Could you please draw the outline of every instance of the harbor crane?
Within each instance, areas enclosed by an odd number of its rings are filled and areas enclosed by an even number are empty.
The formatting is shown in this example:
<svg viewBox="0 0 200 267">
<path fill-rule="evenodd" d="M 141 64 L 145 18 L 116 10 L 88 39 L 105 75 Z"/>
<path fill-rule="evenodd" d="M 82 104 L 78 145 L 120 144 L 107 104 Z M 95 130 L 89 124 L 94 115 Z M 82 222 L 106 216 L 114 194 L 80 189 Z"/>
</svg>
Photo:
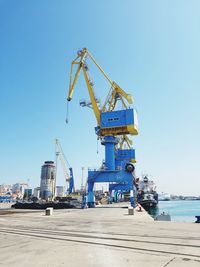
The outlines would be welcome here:
<svg viewBox="0 0 200 267">
<path fill-rule="evenodd" d="M 85 47 L 82 50 L 78 51 L 77 56 L 71 63 L 69 88 L 67 100 L 71 101 L 79 75 L 82 69 L 83 72 L 90 98 L 92 108 L 98 125 L 95 128 L 95 132 L 101 140 L 101 144 L 105 146 L 105 164 L 99 170 L 88 170 L 88 177 L 87 186 L 88 190 L 87 195 L 88 207 L 94 207 L 94 195 L 93 191 L 94 183 L 101 182 L 109 182 L 109 191 L 116 190 L 130 190 L 130 201 L 132 206 L 135 206 L 134 197 L 134 188 L 133 177 L 135 157 L 135 150 L 131 148 L 132 143 L 128 136 L 129 135 L 138 135 L 137 116 L 135 109 L 129 107 L 134 103 L 131 95 L 126 93 L 117 83 L 111 80 L 97 63 L 93 57 Z M 89 75 L 89 69 L 87 61 L 88 57 L 92 61 L 108 82 L 110 86 L 110 89 L 101 108 L 99 102 L 94 94 L 93 83 Z M 120 100 L 122 108 L 121 110 L 117 109 L 117 104 Z M 128 149 L 124 149 L 125 142 L 128 146 Z M 76 68 L 75 74 L 73 76 L 74 67 Z"/>
<path fill-rule="evenodd" d="M 97 63 L 93 57 L 86 48 L 82 48 L 84 49 L 79 51 L 77 57 L 73 60 L 71 64 L 70 77 L 70 82 L 68 95 L 67 100 L 71 102 L 74 91 L 81 69 L 82 69 L 88 90 L 91 102 L 92 107 L 97 121 L 96 133 L 99 137 L 110 135 L 124 135 L 126 134 L 137 135 L 138 131 L 136 123 L 132 123 L 132 121 L 129 123 L 121 125 L 117 122 L 117 118 L 120 119 L 120 117 L 113 117 L 114 113 L 112 113 L 115 109 L 117 102 L 120 100 L 124 109 L 128 110 L 128 104 L 133 104 L 133 100 L 131 95 L 126 93 L 123 89 L 118 86 L 117 83 L 111 80 Z M 93 87 L 93 83 L 90 77 L 88 72 L 89 68 L 86 62 L 87 57 L 89 57 L 106 79 L 111 87 L 109 92 L 101 109 L 99 106 L 99 102 L 96 97 L 94 93 Z M 132 110 L 125 112 L 128 120 L 132 118 L 128 116 L 134 111 Z M 73 70 L 76 65 L 77 67 L 74 77 L 73 76 Z M 105 119 L 108 119 L 110 125 L 106 125 Z"/>
<path fill-rule="evenodd" d="M 75 191 L 74 183 L 73 170 L 70 166 L 64 153 L 61 145 L 59 140 L 57 139 L 55 139 L 55 144 L 56 164 L 56 172 L 57 170 L 57 158 L 59 158 L 62 166 L 65 178 L 66 184 L 67 184 L 66 193 L 69 194 L 74 193 Z M 68 174 L 68 170 L 69 168 L 69 173 L 71 174 Z"/>
</svg>

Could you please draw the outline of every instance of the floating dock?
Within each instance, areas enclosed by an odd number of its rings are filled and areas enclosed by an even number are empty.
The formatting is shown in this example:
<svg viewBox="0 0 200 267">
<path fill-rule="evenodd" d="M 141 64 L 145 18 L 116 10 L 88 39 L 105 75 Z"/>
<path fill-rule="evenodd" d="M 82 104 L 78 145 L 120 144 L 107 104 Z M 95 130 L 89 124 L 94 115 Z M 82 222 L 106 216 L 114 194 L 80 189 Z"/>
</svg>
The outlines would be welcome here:
<svg viewBox="0 0 200 267">
<path fill-rule="evenodd" d="M 106 266 L 121 267 L 125 266 L 172 267 L 193 267 L 200 266 L 200 231 L 199 224 L 191 223 L 161 222 L 155 221 L 144 211 L 139 213 L 135 208 L 134 215 L 128 215 L 128 211 L 127 204 L 120 204 L 104 205 L 91 209 L 54 210 L 53 215 L 49 216 L 45 216 L 44 210 L 31 212 L 17 210 L 13 213 L 8 212 L 0 215 L 0 265 L 5 266 L 38 266 L 79 266 L 83 267 Z"/>
</svg>

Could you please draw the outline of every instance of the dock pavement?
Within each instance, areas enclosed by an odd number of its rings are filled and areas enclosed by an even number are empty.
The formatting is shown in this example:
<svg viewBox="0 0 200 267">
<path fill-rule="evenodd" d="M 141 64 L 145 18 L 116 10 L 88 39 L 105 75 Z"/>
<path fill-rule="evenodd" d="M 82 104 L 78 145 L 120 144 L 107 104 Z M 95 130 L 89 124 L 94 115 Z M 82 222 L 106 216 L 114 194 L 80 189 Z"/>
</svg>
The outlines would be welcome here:
<svg viewBox="0 0 200 267">
<path fill-rule="evenodd" d="M 52 216 L 45 216 L 45 211 L 7 210 L 0 210 L 0 266 L 31 267 L 39 266 L 50 267 L 70 266 L 93 267 L 109 266 L 116 267 L 131 266 L 138 267 L 142 266 L 155 267 L 200 267 L 200 225 L 193 223 L 165 222 L 154 221 L 145 211 L 139 212 L 136 208 L 133 215 L 128 215 L 127 203 L 120 204 L 104 205 L 91 209 L 84 209 L 54 210 Z"/>
</svg>

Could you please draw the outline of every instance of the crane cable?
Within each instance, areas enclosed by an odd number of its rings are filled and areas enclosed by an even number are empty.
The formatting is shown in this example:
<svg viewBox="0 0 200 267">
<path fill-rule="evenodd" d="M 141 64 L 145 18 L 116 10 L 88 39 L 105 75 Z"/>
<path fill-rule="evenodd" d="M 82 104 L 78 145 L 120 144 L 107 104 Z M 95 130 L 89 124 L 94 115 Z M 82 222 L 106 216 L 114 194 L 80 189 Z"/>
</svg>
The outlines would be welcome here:
<svg viewBox="0 0 200 267">
<path fill-rule="evenodd" d="M 68 124 L 68 120 L 69 108 L 69 102 L 67 101 L 66 115 L 66 121 L 65 119 L 66 124 Z"/>
<path fill-rule="evenodd" d="M 97 150 L 96 152 L 98 155 L 99 151 L 99 141 L 98 143 L 99 139 L 97 136 Z"/>
</svg>

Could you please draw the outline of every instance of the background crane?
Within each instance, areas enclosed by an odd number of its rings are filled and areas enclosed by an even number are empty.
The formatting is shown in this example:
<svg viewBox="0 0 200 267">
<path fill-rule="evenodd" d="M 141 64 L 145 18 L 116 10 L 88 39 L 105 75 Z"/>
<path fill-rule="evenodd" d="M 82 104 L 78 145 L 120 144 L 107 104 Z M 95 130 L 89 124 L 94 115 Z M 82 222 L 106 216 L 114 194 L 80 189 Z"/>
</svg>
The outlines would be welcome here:
<svg viewBox="0 0 200 267">
<path fill-rule="evenodd" d="M 59 158 L 60 161 L 63 169 L 64 177 L 65 175 L 65 180 L 67 185 L 66 189 L 66 193 L 69 194 L 74 193 L 75 191 L 74 183 L 73 170 L 70 166 L 64 153 L 59 140 L 57 139 L 55 139 L 55 145 L 56 163 L 56 176 L 57 174 L 57 159 Z M 71 174 L 68 174 L 68 170 L 69 168 L 69 173 Z"/>
</svg>

